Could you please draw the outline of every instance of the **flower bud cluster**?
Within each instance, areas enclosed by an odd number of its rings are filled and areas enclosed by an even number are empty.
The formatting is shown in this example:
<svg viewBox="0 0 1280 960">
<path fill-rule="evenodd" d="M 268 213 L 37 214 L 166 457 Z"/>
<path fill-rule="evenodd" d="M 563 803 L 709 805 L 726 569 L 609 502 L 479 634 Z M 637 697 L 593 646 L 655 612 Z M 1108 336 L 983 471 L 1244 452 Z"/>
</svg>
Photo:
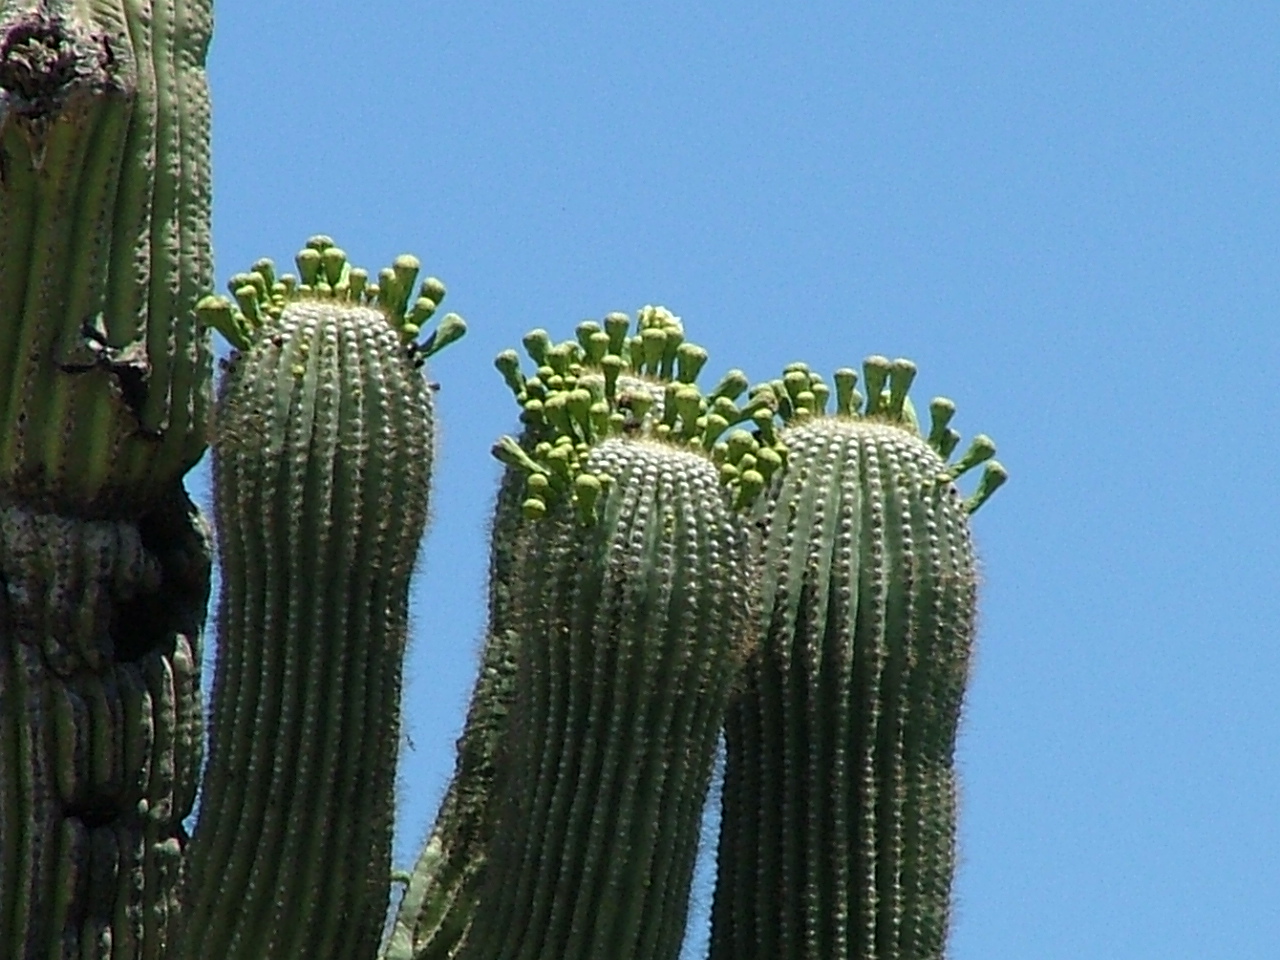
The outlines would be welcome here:
<svg viewBox="0 0 1280 960">
<path fill-rule="evenodd" d="M 424 341 L 416 342 L 424 324 L 434 315 L 446 293 L 443 283 L 433 276 L 423 279 L 414 298 L 413 293 L 420 269 L 419 259 L 404 253 L 372 280 L 368 271 L 351 265 L 345 252 L 328 236 L 319 235 L 312 237 L 294 259 L 299 273 L 276 274 L 274 262 L 266 258 L 256 261 L 249 271 L 235 274 L 227 284 L 234 299 L 212 295 L 204 297 L 196 306 L 201 322 L 220 331 L 236 349 L 246 349 L 256 341 L 263 329 L 279 318 L 290 303 L 305 299 L 324 300 L 379 309 L 419 361 L 424 359 L 465 334 L 466 323 L 454 313 L 447 314 Z"/>
<path fill-rule="evenodd" d="M 545 330 L 532 330 L 523 341 L 536 370 L 526 378 L 515 350 L 504 351 L 494 361 L 518 401 L 525 430 L 521 440 L 503 436 L 493 449 L 495 457 L 527 473 L 524 513 L 532 519 L 544 515 L 555 497 L 569 497 L 584 524 L 593 521 L 600 494 L 611 478 L 585 469 L 586 457 L 594 446 L 611 437 L 631 437 L 701 452 L 715 462 L 737 510 L 750 506 L 785 460 L 785 450 L 772 427 L 777 405 L 772 391 L 753 392 L 742 404 L 736 401 L 748 392 L 748 379 L 740 370 L 729 371 L 713 389 L 705 393 L 694 382 L 707 360 L 706 350 L 685 340 L 680 320 L 662 307 L 647 306 L 638 312 L 634 330 L 627 315 L 616 313 L 578 325 L 575 339 L 554 343 Z"/>
</svg>

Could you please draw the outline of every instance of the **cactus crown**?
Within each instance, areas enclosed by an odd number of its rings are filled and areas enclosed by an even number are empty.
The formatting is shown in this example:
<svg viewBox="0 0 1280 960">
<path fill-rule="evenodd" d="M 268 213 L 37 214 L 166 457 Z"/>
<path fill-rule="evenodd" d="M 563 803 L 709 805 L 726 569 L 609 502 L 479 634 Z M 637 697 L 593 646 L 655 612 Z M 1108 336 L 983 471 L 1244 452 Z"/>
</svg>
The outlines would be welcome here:
<svg viewBox="0 0 1280 960">
<path fill-rule="evenodd" d="M 433 316 L 446 293 L 443 283 L 433 276 L 422 280 L 416 298 L 411 297 L 420 269 L 420 261 L 412 255 L 402 254 L 372 282 L 366 269 L 351 266 L 345 253 L 329 236 L 312 236 L 294 259 L 299 273 L 276 275 L 274 263 L 266 257 L 255 262 L 249 271 L 234 275 L 227 284 L 235 300 L 213 295 L 204 297 L 196 306 L 201 322 L 218 330 L 236 349 L 246 349 L 256 341 L 264 328 L 279 317 L 290 303 L 302 300 L 328 301 L 378 309 L 409 347 L 415 359 L 423 360 L 462 336 L 466 329 L 464 321 L 454 313 L 447 314 L 425 340 L 416 342 L 424 323 Z"/>
<path fill-rule="evenodd" d="M 957 410 L 954 402 L 944 397 L 934 397 L 929 404 L 930 428 L 927 435 L 923 432 L 908 392 L 917 372 L 914 362 L 901 358 L 892 361 L 874 354 L 863 361 L 863 373 L 867 394 L 866 399 L 857 388 L 858 372 L 848 367 L 835 370 L 835 414 L 842 417 L 871 420 L 898 426 L 923 438 L 944 461 L 949 461 L 962 436 L 949 425 Z M 791 425 L 825 414 L 832 390 L 820 376 L 803 363 L 792 363 L 785 368 L 781 377 L 753 388 L 753 396 L 770 396 L 783 423 Z M 1008 478 L 1007 470 L 994 458 L 995 443 L 986 434 L 976 434 L 963 454 L 935 477 L 939 484 L 951 483 L 978 465 L 986 464 L 978 486 L 962 505 L 972 515 Z M 760 423 L 762 435 L 766 442 L 772 439 L 770 423 Z"/>
<path fill-rule="evenodd" d="M 703 348 L 685 340 L 681 320 L 662 307 L 646 306 L 639 311 L 633 333 L 628 315 L 612 312 L 600 323 L 588 320 L 578 325 L 576 339 L 554 344 L 545 330 L 532 330 L 522 341 L 537 370 L 526 378 L 515 350 L 504 350 L 494 361 L 522 408 L 521 419 L 526 429 L 521 441 L 504 435 L 492 449 L 496 458 L 527 473 L 524 514 L 533 520 L 544 515 L 550 501 L 566 496 L 574 503 L 583 523 L 593 523 L 599 495 L 611 477 L 585 469 L 589 450 L 610 437 L 630 437 L 663 443 L 710 457 L 719 467 L 721 482 L 729 489 L 735 510 L 750 506 L 783 462 L 786 451 L 770 428 L 766 437 L 737 425 L 771 423 L 777 405 L 772 393 L 758 390 L 742 405 L 735 401 L 749 389 L 746 374 L 731 369 L 711 391 L 703 393 L 694 382 L 709 357 Z"/>
</svg>

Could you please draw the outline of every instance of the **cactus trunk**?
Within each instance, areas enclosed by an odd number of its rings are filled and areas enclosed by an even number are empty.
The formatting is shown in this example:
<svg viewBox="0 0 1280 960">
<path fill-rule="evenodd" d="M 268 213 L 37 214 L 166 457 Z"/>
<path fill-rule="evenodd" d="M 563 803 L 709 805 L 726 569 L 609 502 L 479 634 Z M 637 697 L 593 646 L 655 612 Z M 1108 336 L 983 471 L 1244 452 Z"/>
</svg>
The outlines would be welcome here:
<svg viewBox="0 0 1280 960">
<path fill-rule="evenodd" d="M 0 0 L 0 771 L 0 955 L 21 960 L 39 957 L 164 957 L 175 938 L 186 836 L 181 825 L 195 797 L 201 751 L 200 638 L 208 589 L 210 548 L 203 525 L 181 490 L 181 476 L 203 453 L 210 388 L 210 341 L 193 316 L 196 297 L 210 282 L 208 95 L 204 63 L 212 23 L 209 0 L 179 0 L 156 6 L 98 0 Z"/>
</svg>

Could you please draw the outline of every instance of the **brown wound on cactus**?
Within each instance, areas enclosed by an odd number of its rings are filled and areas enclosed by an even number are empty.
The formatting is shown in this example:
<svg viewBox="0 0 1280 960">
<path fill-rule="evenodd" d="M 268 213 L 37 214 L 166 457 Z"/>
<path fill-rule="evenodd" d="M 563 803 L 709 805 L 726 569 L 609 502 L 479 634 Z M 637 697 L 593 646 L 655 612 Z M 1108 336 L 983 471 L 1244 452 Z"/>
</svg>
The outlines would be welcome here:
<svg viewBox="0 0 1280 960">
<path fill-rule="evenodd" d="M 526 377 L 515 350 L 501 352 L 494 362 L 521 407 L 525 443 L 504 435 L 493 448 L 494 457 L 527 473 L 525 516 L 540 518 L 557 497 L 573 502 L 583 523 L 593 522 L 599 491 L 611 481 L 607 474 L 591 473 L 584 466 L 587 454 L 598 444 L 613 437 L 645 438 L 708 455 L 719 467 L 721 481 L 731 493 L 734 509 L 745 509 L 754 501 L 784 459 L 785 451 L 773 433 L 758 430 L 759 421 L 771 421 L 777 404 L 771 392 L 756 392 L 742 405 L 735 401 L 747 390 L 748 382 L 742 371 L 732 370 L 705 395 L 694 382 L 707 360 L 706 350 L 685 340 L 680 320 L 663 307 L 646 306 L 638 312 L 634 332 L 626 314 L 609 314 L 602 323 L 586 320 L 578 326 L 575 338 L 556 344 L 545 330 L 532 330 L 522 341 L 535 369 Z M 753 432 L 738 425 L 758 426 Z"/>
</svg>

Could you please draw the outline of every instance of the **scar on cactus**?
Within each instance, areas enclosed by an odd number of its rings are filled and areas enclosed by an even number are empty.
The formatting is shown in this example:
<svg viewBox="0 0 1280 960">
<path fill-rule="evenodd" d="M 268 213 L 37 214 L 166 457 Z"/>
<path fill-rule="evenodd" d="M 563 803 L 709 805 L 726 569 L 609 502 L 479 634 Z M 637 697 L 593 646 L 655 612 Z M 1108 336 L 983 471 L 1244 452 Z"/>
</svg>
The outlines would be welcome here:
<svg viewBox="0 0 1280 960">
<path fill-rule="evenodd" d="M 444 285 L 432 277 L 418 283 L 419 261 L 403 255 L 375 278 L 353 266 L 331 238 L 313 237 L 296 258 L 298 274 L 278 274 L 268 259 L 230 280 L 232 299 L 206 296 L 197 307 L 200 320 L 221 330 L 237 348 L 220 384 L 213 461 L 215 516 L 224 577 L 218 612 L 220 643 L 212 697 L 210 749 L 200 820 L 192 845 L 185 959 L 375 955 L 389 900 L 391 836 L 409 581 L 426 522 L 434 447 L 434 400 L 421 370 L 423 361 L 463 334 L 466 325 L 451 313 L 423 338 L 423 328 L 444 297 Z"/>
<path fill-rule="evenodd" d="M 84 321 L 81 328 L 82 346 L 88 356 L 84 359 L 66 359 L 58 364 L 62 372 L 74 374 L 102 371 L 112 378 L 116 391 L 136 421 L 139 435 L 151 439 L 160 439 L 164 428 L 150 428 L 143 423 L 142 416 L 147 401 L 150 365 L 140 344 L 135 343 L 123 348 L 113 347 L 101 326 L 100 314 L 97 318 Z"/>
</svg>

